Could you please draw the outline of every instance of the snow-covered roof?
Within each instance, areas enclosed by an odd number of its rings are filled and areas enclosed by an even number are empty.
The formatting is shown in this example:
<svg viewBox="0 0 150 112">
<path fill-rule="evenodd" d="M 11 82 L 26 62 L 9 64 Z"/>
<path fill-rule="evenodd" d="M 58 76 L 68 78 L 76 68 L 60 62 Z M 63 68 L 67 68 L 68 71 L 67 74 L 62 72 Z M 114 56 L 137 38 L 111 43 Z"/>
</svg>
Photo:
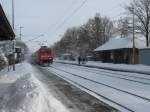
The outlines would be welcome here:
<svg viewBox="0 0 150 112">
<path fill-rule="evenodd" d="M 94 51 L 99 51 L 110 50 L 117 49 L 128 48 L 132 48 L 133 46 L 133 39 L 130 37 L 126 37 L 128 38 L 114 38 L 103 45 L 95 49 Z M 141 48 L 145 47 L 146 42 L 145 41 L 138 38 L 136 38 L 135 41 L 135 47 L 140 49 Z"/>
</svg>

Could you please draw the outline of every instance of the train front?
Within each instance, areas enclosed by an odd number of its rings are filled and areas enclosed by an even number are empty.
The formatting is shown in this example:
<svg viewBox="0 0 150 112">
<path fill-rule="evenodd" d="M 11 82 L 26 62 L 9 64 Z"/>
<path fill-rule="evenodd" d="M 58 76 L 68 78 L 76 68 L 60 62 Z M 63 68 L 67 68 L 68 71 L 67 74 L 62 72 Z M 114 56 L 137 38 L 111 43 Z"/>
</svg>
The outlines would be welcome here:
<svg viewBox="0 0 150 112">
<path fill-rule="evenodd" d="M 37 60 L 40 65 L 47 65 L 52 64 L 53 60 L 53 56 L 52 49 L 50 48 L 45 47 L 41 47 L 38 51 L 38 55 L 37 53 L 38 56 Z"/>
</svg>

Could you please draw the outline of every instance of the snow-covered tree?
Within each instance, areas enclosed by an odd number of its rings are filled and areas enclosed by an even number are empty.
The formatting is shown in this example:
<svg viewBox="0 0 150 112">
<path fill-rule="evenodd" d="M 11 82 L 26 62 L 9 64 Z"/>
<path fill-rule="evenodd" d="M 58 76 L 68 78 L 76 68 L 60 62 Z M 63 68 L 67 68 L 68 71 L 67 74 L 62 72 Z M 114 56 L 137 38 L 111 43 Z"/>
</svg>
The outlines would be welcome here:
<svg viewBox="0 0 150 112">
<path fill-rule="evenodd" d="M 0 70 L 4 68 L 8 65 L 8 61 L 6 57 L 5 56 L 5 55 L 0 48 Z"/>
<path fill-rule="evenodd" d="M 138 21 L 135 25 L 136 28 L 145 36 L 146 40 L 146 45 L 149 46 L 149 42 L 150 28 L 150 0 L 132 0 L 132 2 L 128 5 L 126 9 L 132 14 L 136 16 L 135 17 Z"/>
<path fill-rule="evenodd" d="M 130 21 L 128 17 L 124 17 L 124 18 L 119 19 L 117 23 L 117 29 L 119 33 L 121 36 L 121 38 L 124 38 L 129 36 L 132 32 L 132 27 L 130 23 Z"/>
<path fill-rule="evenodd" d="M 69 28 L 64 34 L 62 38 L 59 42 L 55 43 L 55 45 L 53 46 L 55 50 L 55 54 L 60 55 L 58 54 L 71 53 L 73 55 L 81 55 L 86 56 L 86 55 L 91 53 L 96 48 L 100 45 L 101 45 L 108 41 L 109 39 L 112 35 L 113 27 L 114 29 L 113 22 L 107 17 L 101 17 L 100 14 L 96 14 L 96 16 L 95 17 L 88 20 L 87 23 L 78 27 Z"/>
</svg>

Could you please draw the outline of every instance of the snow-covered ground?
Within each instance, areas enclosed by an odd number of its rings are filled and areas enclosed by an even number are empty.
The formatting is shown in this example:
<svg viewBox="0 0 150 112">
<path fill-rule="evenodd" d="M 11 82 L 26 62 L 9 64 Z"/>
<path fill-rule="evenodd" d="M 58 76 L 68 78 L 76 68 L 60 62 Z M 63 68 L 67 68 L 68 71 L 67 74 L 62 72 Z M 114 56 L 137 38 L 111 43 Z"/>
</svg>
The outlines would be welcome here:
<svg viewBox="0 0 150 112">
<path fill-rule="evenodd" d="M 94 66 L 98 68 L 99 67 L 105 68 L 108 69 L 106 68 L 110 69 L 119 70 L 130 71 L 143 73 L 150 74 L 150 66 L 138 64 L 136 65 L 123 64 L 119 64 L 107 63 L 103 63 L 99 61 L 87 61 L 89 62 L 85 62 L 87 63 L 82 65 L 85 66 L 92 66 L 93 67 Z M 58 60 L 58 59 L 54 61 L 58 62 L 69 63 L 74 64 L 78 64 L 78 62 L 76 61 L 72 61 L 62 60 Z"/>
<path fill-rule="evenodd" d="M 33 67 L 28 63 L 26 62 L 22 62 L 24 63 L 18 64 L 16 66 L 16 71 L 14 71 L 10 70 L 8 73 L 7 68 L 1 71 L 0 72 L 0 112 L 68 112 L 68 111 L 64 105 L 49 93 L 47 91 L 46 86 L 41 83 L 35 76 L 35 74 L 39 74 L 35 72 Z"/>
<path fill-rule="evenodd" d="M 115 108 L 124 112 L 130 111 L 110 101 L 117 102 L 123 106 L 128 107 L 127 108 L 137 112 L 149 112 L 150 102 L 150 75 L 146 75 L 142 74 L 126 72 L 116 71 L 111 71 L 102 69 L 94 68 L 88 68 L 88 67 L 72 65 L 57 63 L 54 62 L 50 67 L 41 67 L 41 69 L 49 71 L 49 73 L 53 73 L 59 76 L 60 75 L 68 79 L 64 79 L 97 98 Z M 61 101 L 55 98 L 54 94 L 50 93 L 49 88 L 40 81 L 35 77 L 39 74 L 38 70 L 27 62 L 24 62 L 16 65 L 16 71 L 10 70 L 9 73 L 7 68 L 3 69 L 0 73 L 0 112 L 69 112 L 69 109 L 61 103 Z M 142 70 L 145 72 L 150 72 L 149 66 L 139 65 L 126 65 L 120 64 L 122 65 L 107 64 L 95 62 L 89 62 L 85 65 L 96 66 L 103 66 L 116 69 L 122 69 L 129 70 L 127 69 L 138 71 Z M 77 62 L 62 61 L 64 62 L 77 64 Z M 97 95 L 95 93 L 101 94 L 104 98 Z M 110 99 L 111 101 L 106 100 L 104 97 Z M 86 88 L 78 86 L 81 85 Z M 84 88 L 90 89 L 88 90 Z M 94 91 L 94 93 L 90 91 Z M 74 82 L 70 81 L 73 80 Z"/>
<path fill-rule="evenodd" d="M 150 90 L 150 76 L 148 75 L 141 74 L 135 73 L 130 73 L 114 71 L 103 70 L 101 69 L 89 68 L 80 66 L 63 64 L 57 63 L 55 63 L 46 69 L 52 72 L 61 77 L 65 77 L 64 79 L 73 84 L 77 86 L 79 86 L 76 84 L 82 85 L 82 86 L 91 90 L 107 98 L 124 106 L 134 111 L 139 112 L 149 112 L 150 106 L 150 94 L 149 96 Z M 98 98 L 101 100 L 122 111 L 127 112 L 127 110 L 121 107 L 117 106 L 117 105 L 102 98 Z M 85 91 L 90 93 L 92 95 L 96 95 L 91 92 L 85 90 Z M 126 68 L 127 65 L 124 65 L 124 68 Z M 132 70 L 133 65 L 130 65 Z M 136 66 L 141 66 L 145 67 L 142 65 L 138 65 Z M 146 66 L 147 68 L 146 67 L 147 71 L 148 66 Z M 81 86 L 80 87 L 84 90 Z M 127 67 L 129 69 L 130 67 Z"/>
</svg>

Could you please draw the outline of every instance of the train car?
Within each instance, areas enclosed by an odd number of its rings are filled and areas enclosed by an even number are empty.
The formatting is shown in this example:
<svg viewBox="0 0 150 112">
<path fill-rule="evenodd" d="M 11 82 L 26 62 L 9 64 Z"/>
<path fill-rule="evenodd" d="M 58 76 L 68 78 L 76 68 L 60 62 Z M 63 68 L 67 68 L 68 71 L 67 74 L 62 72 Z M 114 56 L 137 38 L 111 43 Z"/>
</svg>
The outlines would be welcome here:
<svg viewBox="0 0 150 112">
<path fill-rule="evenodd" d="M 45 46 L 42 46 L 38 51 L 37 50 L 35 54 L 36 56 L 36 62 L 40 65 L 48 65 L 48 66 L 53 63 L 53 53 L 52 49 Z"/>
</svg>

